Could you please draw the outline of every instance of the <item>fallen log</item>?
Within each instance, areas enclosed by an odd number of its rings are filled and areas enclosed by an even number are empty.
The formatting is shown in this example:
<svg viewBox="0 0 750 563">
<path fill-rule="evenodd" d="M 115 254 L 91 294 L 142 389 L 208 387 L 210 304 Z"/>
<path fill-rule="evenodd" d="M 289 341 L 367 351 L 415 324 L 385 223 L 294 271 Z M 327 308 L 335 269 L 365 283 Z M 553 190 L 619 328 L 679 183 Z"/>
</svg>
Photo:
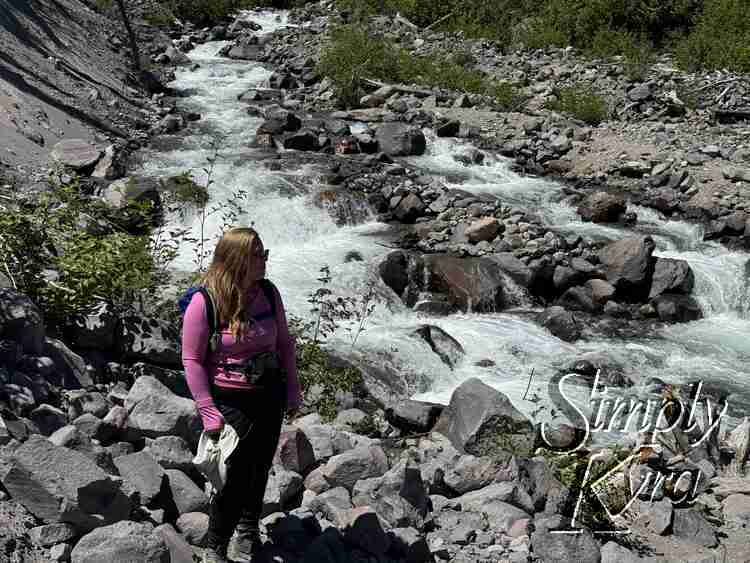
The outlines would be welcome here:
<svg viewBox="0 0 750 563">
<path fill-rule="evenodd" d="M 439 92 L 397 84 L 390 84 L 377 80 L 365 78 L 361 80 L 362 85 L 378 88 L 387 87 L 391 88 L 396 92 L 408 94 L 412 94 L 418 97 L 424 97 L 435 96 L 439 100 L 454 100 L 457 96 L 450 94 L 444 94 Z"/>
<path fill-rule="evenodd" d="M 713 110 L 713 117 L 716 123 L 725 124 L 735 123 L 741 121 L 750 121 L 750 108 L 745 109 L 727 110 L 719 109 Z"/>
</svg>

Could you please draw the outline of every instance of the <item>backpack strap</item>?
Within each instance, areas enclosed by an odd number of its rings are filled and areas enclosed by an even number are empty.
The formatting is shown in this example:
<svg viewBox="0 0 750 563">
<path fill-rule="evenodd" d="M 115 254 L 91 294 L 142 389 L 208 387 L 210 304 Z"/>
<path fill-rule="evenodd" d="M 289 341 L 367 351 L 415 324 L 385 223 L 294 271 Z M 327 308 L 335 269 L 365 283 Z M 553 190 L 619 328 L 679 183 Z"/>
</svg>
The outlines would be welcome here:
<svg viewBox="0 0 750 563">
<path fill-rule="evenodd" d="M 270 280 L 264 278 L 259 281 L 260 286 L 264 294 L 266 299 L 270 305 L 270 311 L 253 316 L 253 318 L 256 322 L 268 318 L 276 318 L 276 309 L 275 290 L 274 286 Z"/>
<path fill-rule="evenodd" d="M 218 340 L 216 337 L 218 333 L 217 329 L 218 325 L 218 312 L 215 306 L 214 301 L 208 288 L 202 286 L 197 289 L 203 295 L 205 304 L 209 331 L 208 348 L 208 352 L 212 352 L 216 350 L 218 346 Z"/>
</svg>

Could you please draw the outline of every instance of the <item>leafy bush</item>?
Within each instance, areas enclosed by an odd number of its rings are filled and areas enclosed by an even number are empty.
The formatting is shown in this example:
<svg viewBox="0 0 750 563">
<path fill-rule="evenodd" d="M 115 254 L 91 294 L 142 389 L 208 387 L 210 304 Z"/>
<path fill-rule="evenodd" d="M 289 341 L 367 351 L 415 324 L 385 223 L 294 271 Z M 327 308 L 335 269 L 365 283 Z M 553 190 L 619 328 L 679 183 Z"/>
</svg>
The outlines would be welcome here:
<svg viewBox="0 0 750 563">
<path fill-rule="evenodd" d="M 490 80 L 480 71 L 464 66 L 468 61 L 465 57 L 458 64 L 447 54 L 441 53 L 428 57 L 417 57 L 385 40 L 370 33 L 365 26 L 345 25 L 334 28 L 322 54 L 318 69 L 321 74 L 330 77 L 334 83 L 339 99 L 348 107 L 356 106 L 364 93 L 360 86 L 363 78 L 370 78 L 399 83 L 411 83 L 493 96 L 500 107 L 507 108 L 518 102 L 519 98 L 514 85 Z"/>
<path fill-rule="evenodd" d="M 725 68 L 741 72 L 750 72 L 750 10 L 746 0 L 705 0 L 705 4 L 692 30 L 677 46 L 675 55 L 681 67 L 691 70 L 702 68 Z"/>
<path fill-rule="evenodd" d="M 44 311 L 48 327 L 62 329 L 85 308 L 96 301 L 105 300 L 121 310 L 127 308 L 142 290 L 152 290 L 163 276 L 152 252 L 153 248 L 148 234 L 132 234 L 118 223 L 121 218 L 99 201 L 80 194 L 76 183 L 57 186 L 51 191 L 35 197 L 24 197 L 15 192 L 0 208 L 0 253 L 2 269 L 19 291 L 29 296 Z M 128 221 L 139 215 L 145 222 L 151 218 L 150 204 L 132 206 L 129 212 Z"/>
<path fill-rule="evenodd" d="M 609 117 L 609 110 L 607 102 L 601 95 L 597 94 L 591 86 L 577 85 L 560 89 L 556 100 L 548 104 L 549 108 L 556 111 L 567 113 L 580 120 L 592 125 L 597 125 Z"/>
</svg>

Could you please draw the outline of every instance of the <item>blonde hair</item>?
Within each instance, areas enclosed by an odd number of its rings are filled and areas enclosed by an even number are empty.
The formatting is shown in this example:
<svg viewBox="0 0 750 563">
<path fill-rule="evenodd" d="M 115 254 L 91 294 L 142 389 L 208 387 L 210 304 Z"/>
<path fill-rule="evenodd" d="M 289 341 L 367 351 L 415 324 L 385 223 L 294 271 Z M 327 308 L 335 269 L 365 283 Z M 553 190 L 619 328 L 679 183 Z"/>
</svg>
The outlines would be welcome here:
<svg viewBox="0 0 750 563">
<path fill-rule="evenodd" d="M 247 300 L 244 291 L 244 283 L 248 276 L 252 261 L 253 246 L 260 240 L 258 234 L 254 229 L 247 227 L 241 227 L 227 230 L 218 242 L 214 252 L 212 261 L 207 271 L 203 277 L 202 284 L 209 290 L 214 301 L 219 325 L 227 325 L 234 336 L 239 337 L 247 328 Z"/>
</svg>

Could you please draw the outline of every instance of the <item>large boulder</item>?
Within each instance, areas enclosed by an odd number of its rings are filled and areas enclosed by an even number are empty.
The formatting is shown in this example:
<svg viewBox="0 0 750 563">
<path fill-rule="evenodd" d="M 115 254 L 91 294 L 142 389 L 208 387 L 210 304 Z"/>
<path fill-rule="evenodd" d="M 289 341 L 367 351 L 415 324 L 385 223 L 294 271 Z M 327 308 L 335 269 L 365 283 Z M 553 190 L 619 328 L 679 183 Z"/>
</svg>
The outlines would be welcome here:
<svg viewBox="0 0 750 563">
<path fill-rule="evenodd" d="M 111 525 L 94 530 L 80 539 L 71 553 L 71 563 L 135 563 L 170 563 L 171 559 L 169 550 L 163 538 L 155 533 L 151 524 L 124 520 Z"/>
<path fill-rule="evenodd" d="M 170 491 L 178 512 L 181 515 L 193 512 L 207 512 L 209 505 L 209 500 L 205 493 L 183 472 L 175 469 L 165 470 Z"/>
<path fill-rule="evenodd" d="M 535 520 L 535 530 L 531 536 L 531 543 L 535 556 L 541 560 L 547 562 L 563 563 L 569 561 L 576 561 L 576 563 L 600 563 L 601 557 L 599 544 L 590 530 L 584 528 L 578 534 L 570 534 L 552 533 L 558 530 L 569 529 L 570 523 L 560 516 L 541 516 Z"/>
<path fill-rule="evenodd" d="M 690 296 L 669 294 L 663 294 L 658 297 L 653 302 L 660 320 L 667 322 L 688 322 L 702 318 L 702 309 L 696 300 Z"/>
<path fill-rule="evenodd" d="M 376 131 L 376 136 L 381 151 L 391 156 L 400 156 L 423 155 L 426 149 L 426 139 L 421 129 L 401 123 L 395 122 L 382 124 Z"/>
<path fill-rule="evenodd" d="M 448 367 L 454 368 L 463 358 L 466 353 L 459 342 L 440 327 L 433 325 L 420 325 L 413 333 L 423 339 Z"/>
<path fill-rule="evenodd" d="M 471 378 L 460 385 L 453 393 L 449 405 L 442 414 L 435 429 L 449 438 L 454 447 L 460 451 L 479 456 L 496 455 L 503 451 L 509 451 L 521 455 L 528 454 L 534 446 L 535 432 L 533 425 L 521 412 L 517 410 L 505 395 L 475 378 Z"/>
<path fill-rule="evenodd" d="M 397 403 L 387 408 L 385 412 L 385 416 L 387 421 L 396 428 L 404 432 L 411 433 L 423 433 L 431 431 L 437 421 L 445 406 L 435 403 L 431 403 L 409 400 L 405 400 Z"/>
<path fill-rule="evenodd" d="M 304 475 L 307 471 L 316 461 L 315 453 L 312 445 L 303 431 L 296 427 L 292 426 L 288 426 L 283 429 L 279 440 L 275 458 L 276 463 L 280 464 L 284 469 Z"/>
<path fill-rule="evenodd" d="M 141 452 L 120 456 L 114 459 L 113 462 L 122 478 L 133 488 L 139 492 L 141 503 L 145 506 L 150 505 L 162 491 L 165 484 L 166 475 L 163 469 L 149 453 L 142 451 Z"/>
<path fill-rule="evenodd" d="M 358 480 L 382 476 L 388 469 L 388 462 L 385 454 L 379 446 L 361 446 L 332 457 L 321 469 L 322 476 L 331 488 L 344 487 L 350 491 Z"/>
<path fill-rule="evenodd" d="M 617 222 L 621 214 L 626 213 L 626 204 L 625 199 L 620 196 L 603 192 L 596 192 L 590 196 L 582 206 L 578 208 L 578 214 L 582 217 L 584 221 L 590 221 L 596 223 L 606 223 Z"/>
<path fill-rule="evenodd" d="M 664 293 L 682 294 L 687 295 L 692 291 L 694 284 L 694 274 L 689 264 L 684 260 L 656 257 L 651 287 L 649 295 L 649 299 L 653 299 Z"/>
<path fill-rule="evenodd" d="M 70 350 L 62 341 L 51 338 L 46 338 L 44 345 L 44 355 L 52 360 L 55 369 L 53 378 L 56 383 L 67 389 L 77 389 L 91 387 L 94 383 L 92 376 L 84 361 L 81 357 Z"/>
<path fill-rule="evenodd" d="M 399 527 L 412 526 L 419 529 L 423 527 L 429 508 L 429 499 L 426 487 L 421 478 L 420 468 L 412 461 L 407 459 L 403 459 L 382 477 L 363 479 L 357 482 L 352 492 L 352 501 L 355 506 L 370 506 L 387 522 L 390 527 Z"/>
<path fill-rule="evenodd" d="M 111 206 L 117 209 L 122 209 L 126 207 L 133 201 L 142 202 L 140 201 L 151 200 L 155 206 L 160 207 L 161 201 L 159 194 L 159 184 L 157 180 L 153 178 L 143 177 L 126 177 L 113 182 L 103 191 L 102 196 L 103 200 Z"/>
<path fill-rule="evenodd" d="M 193 400 L 179 397 L 171 392 L 168 388 L 152 377 L 145 376 L 138 378 L 129 393 L 124 406 L 129 410 L 128 424 L 130 429 L 138 431 L 141 435 L 151 438 L 173 435 L 182 437 L 189 443 L 195 443 L 201 427 L 200 419 Z"/>
<path fill-rule="evenodd" d="M 572 342 L 580 338 L 582 330 L 581 324 L 572 312 L 567 311 L 561 306 L 553 306 L 539 313 L 536 320 L 539 324 L 547 329 L 555 336 L 567 342 Z"/>
<path fill-rule="evenodd" d="M 120 327 L 120 332 L 117 336 L 119 351 L 125 360 L 132 361 L 144 361 L 164 366 L 182 368 L 179 344 L 179 335 L 174 332 L 172 328 L 163 321 L 156 319 L 131 316 L 124 319 Z"/>
<path fill-rule="evenodd" d="M 394 209 L 393 213 L 396 219 L 403 223 L 414 223 L 416 219 L 422 216 L 426 208 L 425 204 L 417 194 L 410 193 L 405 197 L 401 199 Z"/>
<path fill-rule="evenodd" d="M 33 301 L 23 294 L 9 288 L 0 288 L 0 339 L 9 339 L 19 343 L 22 347 L 25 354 L 41 356 L 45 335 L 45 328 L 42 313 Z"/>
<path fill-rule="evenodd" d="M 387 285 L 401 298 L 409 282 L 408 270 L 409 256 L 404 250 L 396 250 L 389 253 L 379 265 L 379 273 L 382 280 Z"/>
<path fill-rule="evenodd" d="M 650 290 L 654 267 L 652 256 L 655 246 L 653 239 L 649 236 L 643 237 L 633 237 L 610 243 L 600 251 L 598 255 L 601 262 L 606 268 L 607 281 L 615 287 L 618 296 L 628 300 L 641 301 L 647 298 Z"/>
<path fill-rule="evenodd" d="M 421 258 L 421 267 L 427 270 L 419 281 L 425 284 L 424 290 L 448 295 L 453 306 L 463 310 L 470 310 L 476 312 L 494 312 L 503 310 L 507 306 L 514 305 L 514 294 L 508 281 L 509 274 L 504 270 L 499 262 L 491 258 L 480 258 L 462 259 L 445 255 L 426 255 Z"/>
<path fill-rule="evenodd" d="M 56 446 L 50 441 L 38 435 L 31 435 L 27 441 L 15 450 L 10 466 L 2 481 L 4 486 L 11 496 L 34 514 L 37 518 L 46 523 L 67 522 L 84 531 L 107 525 L 127 517 L 131 508 L 130 501 L 121 490 L 120 484 L 114 481 L 86 455 L 64 447 Z"/>
<path fill-rule="evenodd" d="M 87 141 L 80 139 L 66 139 L 54 145 L 50 154 L 51 160 L 63 166 L 71 168 L 76 171 L 82 172 L 93 168 L 101 156 L 102 151 Z"/>
</svg>

